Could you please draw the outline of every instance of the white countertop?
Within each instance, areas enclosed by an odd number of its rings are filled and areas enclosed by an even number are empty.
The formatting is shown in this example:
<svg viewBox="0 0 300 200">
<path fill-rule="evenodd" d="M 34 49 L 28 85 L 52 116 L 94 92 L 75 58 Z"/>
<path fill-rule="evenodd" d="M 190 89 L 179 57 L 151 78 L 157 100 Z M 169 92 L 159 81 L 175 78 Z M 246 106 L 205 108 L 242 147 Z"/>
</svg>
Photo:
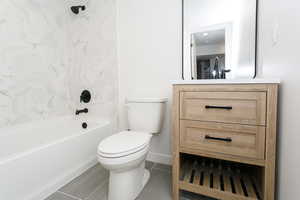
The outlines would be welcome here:
<svg viewBox="0 0 300 200">
<path fill-rule="evenodd" d="M 193 80 L 176 80 L 172 81 L 172 84 L 175 85 L 184 85 L 201 84 L 211 85 L 218 84 L 278 84 L 280 83 L 280 79 L 267 79 L 257 78 L 255 79 L 211 79 Z"/>
</svg>

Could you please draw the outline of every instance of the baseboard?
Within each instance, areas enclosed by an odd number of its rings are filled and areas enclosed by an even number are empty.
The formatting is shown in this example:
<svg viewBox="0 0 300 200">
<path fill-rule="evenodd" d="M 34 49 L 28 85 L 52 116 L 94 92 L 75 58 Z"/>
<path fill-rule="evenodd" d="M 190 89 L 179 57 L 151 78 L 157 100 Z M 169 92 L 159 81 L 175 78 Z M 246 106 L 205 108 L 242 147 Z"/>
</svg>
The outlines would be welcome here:
<svg viewBox="0 0 300 200">
<path fill-rule="evenodd" d="M 68 183 L 72 180 L 80 175 L 87 170 L 93 166 L 97 164 L 97 160 L 94 158 L 92 158 L 75 169 L 70 170 L 70 171 L 65 173 L 64 175 L 51 182 L 51 183 L 44 187 L 39 192 L 34 194 L 27 198 L 25 199 L 28 200 L 39 200 L 47 198 L 49 196 L 54 193 L 59 189 Z"/>
<path fill-rule="evenodd" d="M 172 159 L 171 155 L 165 154 L 163 154 L 150 152 L 149 153 L 147 157 L 147 160 L 152 162 L 164 164 L 169 165 L 171 165 L 172 161 Z"/>
</svg>

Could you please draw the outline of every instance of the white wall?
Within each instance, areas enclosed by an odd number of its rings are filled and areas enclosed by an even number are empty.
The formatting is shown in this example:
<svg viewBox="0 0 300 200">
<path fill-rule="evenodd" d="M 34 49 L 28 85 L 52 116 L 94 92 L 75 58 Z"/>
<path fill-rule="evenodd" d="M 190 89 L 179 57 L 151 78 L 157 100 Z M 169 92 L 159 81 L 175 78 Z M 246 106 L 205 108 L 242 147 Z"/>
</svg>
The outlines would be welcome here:
<svg viewBox="0 0 300 200">
<path fill-rule="evenodd" d="M 149 97 L 169 97 L 167 113 L 163 129 L 161 135 L 154 137 L 150 155 L 154 156 L 167 162 L 170 158 L 170 108 L 172 101 L 171 96 L 172 94 L 170 80 L 178 79 L 180 77 L 181 57 L 181 28 L 179 23 L 181 20 L 181 0 L 119 0 L 117 2 L 118 40 L 118 44 L 120 88 L 120 129 L 127 129 L 125 110 L 123 106 L 126 96 Z M 163 154 L 162 156 L 154 154 L 156 153 Z"/>
<path fill-rule="evenodd" d="M 120 73 L 120 99 L 122 103 L 127 95 L 137 95 L 144 96 L 159 95 L 171 97 L 171 86 L 169 80 L 180 78 L 181 66 L 181 61 L 180 57 L 181 49 L 180 31 L 181 23 L 180 14 L 181 0 L 152 1 L 148 0 L 118 0 L 119 49 Z M 300 106 L 299 85 L 300 63 L 298 47 L 300 43 L 300 26 L 299 22 L 300 16 L 300 2 L 293 0 L 260 0 L 259 27 L 259 65 L 258 69 L 260 77 L 277 77 L 281 78 L 283 82 L 280 89 L 279 114 L 278 153 L 279 163 L 278 180 L 279 184 L 278 191 L 280 200 L 293 200 L 298 198 L 300 183 L 298 179 L 300 175 L 300 157 L 299 152 L 300 136 L 299 132 L 300 128 L 299 118 Z M 169 154 L 170 129 L 169 123 L 165 123 L 163 134 L 155 139 L 152 151 L 164 154 Z M 278 43 L 272 41 L 274 28 L 278 27 Z M 121 103 L 120 105 L 121 114 L 124 114 Z M 123 119 L 121 126 L 125 127 Z"/>
<path fill-rule="evenodd" d="M 82 89 L 88 89 L 92 91 L 93 100 L 88 106 L 91 112 L 116 121 L 117 115 L 118 88 L 117 75 L 115 4 L 115 0 L 68 0 L 64 1 L 58 0 L 45 1 L 33 0 L 2 0 L 0 6 L 0 127 L 61 115 L 74 114 L 75 108 L 80 108 L 79 97 Z M 70 5 L 83 4 L 87 6 L 87 11 L 75 16 L 70 10 Z"/>
<path fill-rule="evenodd" d="M 299 198 L 300 181 L 298 177 L 300 177 L 300 125 L 299 121 L 300 111 L 300 81 L 299 77 L 300 71 L 299 47 L 300 43 L 300 2 L 295 0 L 287 0 L 283 1 L 277 0 L 262 0 L 260 3 L 260 21 L 259 42 L 260 46 L 259 75 L 263 77 L 277 77 L 281 78 L 282 82 L 280 89 L 279 108 L 278 158 L 278 191 L 280 200 L 293 200 Z M 279 34 L 274 33 L 277 28 Z M 277 37 L 277 42 L 272 39 Z"/>
</svg>

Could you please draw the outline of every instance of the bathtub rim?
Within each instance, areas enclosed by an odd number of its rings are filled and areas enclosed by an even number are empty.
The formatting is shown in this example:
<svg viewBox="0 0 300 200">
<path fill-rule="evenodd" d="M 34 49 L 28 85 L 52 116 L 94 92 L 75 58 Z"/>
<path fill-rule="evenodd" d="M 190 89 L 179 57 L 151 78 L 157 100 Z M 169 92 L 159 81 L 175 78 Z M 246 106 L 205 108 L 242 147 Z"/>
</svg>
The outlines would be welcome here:
<svg viewBox="0 0 300 200">
<path fill-rule="evenodd" d="M 99 128 L 111 126 L 111 122 L 109 120 L 103 119 L 97 119 L 98 123 L 96 126 L 89 129 L 83 131 L 79 131 L 79 133 L 77 134 L 73 134 L 69 136 L 65 137 L 63 137 L 60 139 L 43 145 L 39 145 L 31 149 L 24 151 L 25 152 L 14 153 L 8 156 L 6 156 L 2 158 L 0 158 L 0 168 L 3 164 L 4 165 L 9 162 L 11 162 L 18 159 L 31 154 L 37 151 L 39 151 L 48 147 L 52 146 L 56 144 L 60 144 L 72 139 L 78 137 L 82 135 L 90 134 L 95 130 Z M 88 118 L 91 120 L 95 121 L 95 118 Z M 45 121 L 51 121 L 51 119 L 49 120 L 42 120 Z M 67 117 L 61 117 L 58 119 L 62 118 L 62 119 Z M 70 117 L 71 118 L 73 116 L 67 116 L 68 118 Z"/>
</svg>

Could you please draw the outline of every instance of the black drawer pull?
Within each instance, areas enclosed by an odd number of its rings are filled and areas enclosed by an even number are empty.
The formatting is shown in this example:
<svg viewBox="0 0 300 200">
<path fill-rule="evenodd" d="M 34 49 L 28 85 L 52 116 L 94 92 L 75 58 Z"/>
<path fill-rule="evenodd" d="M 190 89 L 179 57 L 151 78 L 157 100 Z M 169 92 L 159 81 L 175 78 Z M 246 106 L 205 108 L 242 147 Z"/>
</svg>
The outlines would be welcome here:
<svg viewBox="0 0 300 200">
<path fill-rule="evenodd" d="M 224 138 L 212 137 L 208 135 L 207 136 L 206 134 L 205 139 L 211 140 L 215 140 L 228 142 L 232 142 L 232 139 L 230 138 Z"/>
<path fill-rule="evenodd" d="M 232 106 L 212 106 L 206 105 L 205 108 L 208 109 L 219 109 L 232 110 L 233 109 Z"/>
</svg>

